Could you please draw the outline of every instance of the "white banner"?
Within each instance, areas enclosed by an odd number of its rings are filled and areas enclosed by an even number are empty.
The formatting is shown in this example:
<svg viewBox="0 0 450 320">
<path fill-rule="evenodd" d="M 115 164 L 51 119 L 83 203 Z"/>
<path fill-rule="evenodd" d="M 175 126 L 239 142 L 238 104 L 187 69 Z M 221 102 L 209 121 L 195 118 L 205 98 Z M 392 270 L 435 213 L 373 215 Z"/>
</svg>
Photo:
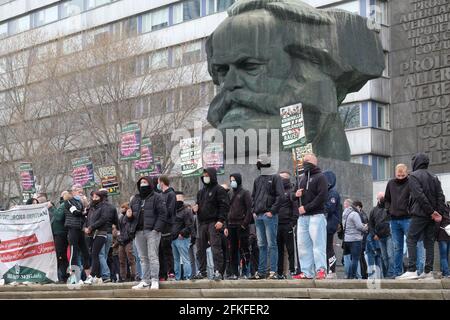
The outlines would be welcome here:
<svg viewBox="0 0 450 320">
<path fill-rule="evenodd" d="M 19 206 L 7 211 L 0 211 L 0 278 L 4 279 L 6 283 L 19 282 L 44 282 L 57 281 L 57 260 L 47 204 L 40 204 L 36 205 Z"/>
</svg>

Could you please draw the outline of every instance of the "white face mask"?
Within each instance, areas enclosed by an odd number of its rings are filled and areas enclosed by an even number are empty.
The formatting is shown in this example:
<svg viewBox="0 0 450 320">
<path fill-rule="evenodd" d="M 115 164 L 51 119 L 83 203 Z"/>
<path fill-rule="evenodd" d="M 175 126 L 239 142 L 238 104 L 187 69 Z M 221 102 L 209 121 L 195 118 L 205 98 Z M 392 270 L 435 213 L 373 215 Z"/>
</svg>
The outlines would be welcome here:
<svg viewBox="0 0 450 320">
<path fill-rule="evenodd" d="M 205 176 L 204 178 L 203 176 L 203 181 L 205 184 L 209 184 L 210 182 L 210 177 Z"/>
</svg>

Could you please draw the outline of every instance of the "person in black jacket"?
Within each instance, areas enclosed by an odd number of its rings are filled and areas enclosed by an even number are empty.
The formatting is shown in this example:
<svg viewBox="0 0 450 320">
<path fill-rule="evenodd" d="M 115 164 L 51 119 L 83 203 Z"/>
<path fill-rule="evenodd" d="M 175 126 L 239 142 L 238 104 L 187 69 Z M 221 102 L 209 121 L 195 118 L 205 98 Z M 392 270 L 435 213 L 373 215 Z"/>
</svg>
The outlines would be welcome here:
<svg viewBox="0 0 450 320">
<path fill-rule="evenodd" d="M 228 278 L 230 280 L 237 280 L 239 276 L 238 272 L 239 262 L 239 255 L 245 266 L 249 261 L 250 254 L 249 249 L 249 232 L 248 228 L 252 218 L 251 204 L 252 205 L 250 192 L 242 187 L 242 177 L 240 173 L 234 173 L 230 175 L 230 185 L 232 189 L 230 207 L 230 211 L 228 217 L 228 237 L 230 252 L 230 274 Z"/>
<path fill-rule="evenodd" d="M 71 192 L 71 198 L 64 202 L 64 208 L 65 220 L 64 225 L 67 229 L 68 239 L 70 250 L 69 266 L 72 273 L 78 268 L 78 255 L 81 250 L 82 257 L 83 269 L 89 270 L 90 266 L 89 252 L 85 240 L 83 229 L 85 221 L 85 216 L 87 213 L 81 201 L 81 198 L 83 194 L 83 188 L 79 185 L 73 185 Z"/>
<path fill-rule="evenodd" d="M 429 159 L 427 155 L 423 153 L 418 153 L 412 159 L 412 165 L 413 171 L 409 176 L 410 201 L 409 206 L 412 217 L 407 236 L 408 258 L 408 271 L 397 279 L 433 279 L 434 244 L 435 230 L 435 222 L 440 222 L 442 219 L 442 214 L 446 213 L 445 198 L 439 179 L 428 171 Z M 421 275 L 417 276 L 416 258 L 417 252 L 417 243 L 422 236 L 425 248 L 425 264 L 424 271 Z"/>
<path fill-rule="evenodd" d="M 290 277 L 295 276 L 295 256 L 294 231 L 294 227 L 296 226 L 298 217 L 295 206 L 291 199 L 290 195 L 293 186 L 290 180 L 290 172 L 284 171 L 279 174 L 282 180 L 284 191 L 284 199 L 281 204 L 278 216 L 278 229 L 277 233 L 278 255 L 278 279 L 286 279 L 287 277 L 284 273 L 284 252 L 286 247 L 288 258 Z"/>
<path fill-rule="evenodd" d="M 172 250 L 174 259 L 175 279 L 180 280 L 190 279 L 192 274 L 191 266 L 191 262 L 189 254 L 189 248 L 191 241 L 191 235 L 193 231 L 193 217 L 192 210 L 184 204 L 184 196 L 183 192 L 176 192 L 176 212 L 173 220 L 171 237 L 172 239 Z M 181 272 L 180 259 L 183 266 L 183 279 L 181 279 Z"/>
<path fill-rule="evenodd" d="M 377 204 L 371 211 L 369 217 L 369 237 L 374 240 L 379 242 L 380 247 L 382 256 L 383 274 L 384 278 L 394 278 L 394 252 L 392 239 L 391 235 L 390 224 L 390 218 L 385 207 L 384 202 L 384 193 L 380 191 L 377 195 Z"/>
<path fill-rule="evenodd" d="M 327 215 L 327 262 L 328 260 L 327 278 L 332 279 L 336 279 L 336 262 L 337 260 L 334 249 L 334 236 L 337 231 L 338 225 L 340 225 L 340 221 L 342 220 L 341 213 L 341 203 L 340 196 L 338 192 L 335 187 L 336 185 L 336 176 L 334 172 L 328 170 L 323 173 L 327 179 L 328 185 L 328 198 L 325 207 Z"/>
<path fill-rule="evenodd" d="M 143 177 L 138 180 L 137 186 L 139 193 L 134 196 L 130 203 L 130 208 L 127 212 L 127 216 L 130 222 L 130 235 L 135 238 L 135 242 L 143 270 L 143 275 L 142 280 L 138 285 L 131 287 L 134 289 L 146 289 L 151 285 L 150 289 L 159 289 L 159 284 L 158 280 L 159 274 L 159 246 L 162 230 L 164 230 L 167 219 L 167 209 L 166 204 L 162 195 L 154 191 L 155 188 L 151 177 Z"/>
<path fill-rule="evenodd" d="M 409 212 L 409 203 L 410 193 L 408 173 L 408 169 L 406 165 L 401 163 L 396 165 L 395 170 L 395 178 L 390 180 L 389 181 L 386 187 L 385 194 L 385 206 L 391 219 L 390 224 L 394 249 L 394 276 L 400 276 L 403 272 L 404 245 L 406 236 L 408 232 L 411 220 L 411 216 Z M 424 257 L 424 248 L 422 239 L 418 242 L 417 249 L 417 265 L 419 274 L 423 271 Z"/>
<path fill-rule="evenodd" d="M 133 238 L 130 232 L 130 223 L 126 215 L 129 208 L 129 202 L 123 203 L 120 207 L 121 216 L 119 218 L 119 233 L 118 237 L 119 249 L 119 256 L 120 278 L 119 282 L 127 281 L 127 258 L 130 269 L 130 281 L 134 281 L 136 277 L 136 260 L 133 254 Z"/>
<path fill-rule="evenodd" d="M 91 259 L 92 263 L 91 272 L 84 283 L 87 284 L 103 283 L 101 276 L 99 255 L 106 242 L 108 227 L 108 223 L 110 212 L 106 203 L 104 202 L 105 198 L 105 193 L 96 191 L 92 198 L 92 202 L 91 211 L 85 225 L 84 231 L 88 235 L 92 235 L 93 239 L 92 246 Z"/>
<path fill-rule="evenodd" d="M 171 235 L 173 222 L 176 212 L 176 195 L 174 189 L 170 185 L 170 178 L 166 175 L 161 175 L 158 179 L 158 183 L 157 188 L 161 193 L 166 203 L 167 211 L 167 222 L 164 229 L 162 233 L 159 251 L 160 271 L 159 276 L 161 280 L 168 280 L 166 279 L 175 280 L 174 267 L 174 257 L 172 251 L 172 239 Z"/>
<path fill-rule="evenodd" d="M 102 201 L 105 205 L 105 209 L 108 213 L 107 214 L 107 221 L 106 223 L 107 235 L 105 243 L 99 254 L 100 262 L 100 267 L 102 279 L 104 283 L 111 282 L 111 274 L 110 269 L 108 265 L 107 260 L 110 249 L 112 245 L 113 237 L 112 232 L 113 228 L 112 227 L 113 225 L 118 226 L 118 217 L 117 210 L 108 200 L 108 191 L 105 189 L 99 189 L 97 193 L 101 193 L 102 197 Z"/>
<path fill-rule="evenodd" d="M 257 167 L 260 171 L 261 175 L 255 179 L 252 194 L 252 211 L 254 215 L 256 228 L 259 253 L 258 271 L 253 278 L 257 280 L 266 278 L 277 279 L 278 261 L 278 248 L 277 243 L 278 221 L 278 214 L 284 199 L 284 190 L 281 178 L 271 167 L 269 155 L 261 154 L 257 162 Z M 267 267 L 268 251 L 270 256 L 270 261 L 269 272 L 267 275 Z"/>
<path fill-rule="evenodd" d="M 230 208 L 228 195 L 224 188 L 217 183 L 217 173 L 215 168 L 206 168 L 203 172 L 201 179 L 204 186 L 197 194 L 197 199 L 193 209 L 197 213 L 198 227 L 198 236 L 197 243 L 198 247 L 199 273 L 191 279 L 202 279 L 207 277 L 207 262 L 206 251 L 210 243 L 212 251 L 214 263 L 214 280 L 218 281 L 222 279 L 221 269 L 223 269 L 224 260 L 222 247 L 221 230 L 224 226 Z"/>
<path fill-rule="evenodd" d="M 328 182 L 326 178 L 319 167 L 317 167 L 318 162 L 317 157 L 313 154 L 305 154 L 303 163 L 304 169 L 304 174 L 297 178 L 297 182 L 292 197 L 298 208 L 299 216 L 297 230 L 297 237 L 299 252 L 299 258 L 302 272 L 298 276 L 294 276 L 295 279 L 311 279 L 315 277 L 317 279 L 325 279 L 327 274 L 326 243 L 327 232 L 326 227 L 327 222 L 326 217 L 325 205 L 328 198 Z"/>
</svg>

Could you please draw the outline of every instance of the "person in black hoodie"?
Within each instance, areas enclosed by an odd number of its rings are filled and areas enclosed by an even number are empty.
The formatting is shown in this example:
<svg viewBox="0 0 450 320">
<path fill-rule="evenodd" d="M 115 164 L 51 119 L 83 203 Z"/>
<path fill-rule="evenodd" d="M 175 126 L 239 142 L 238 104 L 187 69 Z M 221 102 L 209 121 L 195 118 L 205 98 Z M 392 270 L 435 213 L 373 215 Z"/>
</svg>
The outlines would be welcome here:
<svg viewBox="0 0 450 320">
<path fill-rule="evenodd" d="M 336 279 L 336 262 L 337 260 L 334 249 L 334 236 L 337 231 L 338 226 L 342 218 L 341 215 L 341 205 L 340 196 L 335 187 L 336 185 L 336 175 L 331 171 L 326 171 L 322 174 L 324 174 L 327 180 L 328 184 L 328 198 L 325 207 L 327 214 L 327 252 L 328 270 L 327 278 L 332 279 Z"/>
<path fill-rule="evenodd" d="M 223 269 L 224 260 L 222 247 L 221 230 L 224 226 L 230 207 L 228 194 L 223 187 L 218 184 L 217 179 L 217 173 L 215 168 L 206 168 L 203 172 L 201 179 L 204 186 L 197 194 L 197 199 L 193 209 L 197 213 L 198 227 L 198 237 L 197 241 L 198 249 L 199 273 L 191 279 L 202 279 L 207 277 L 207 262 L 206 251 L 210 243 L 212 251 L 214 263 L 214 274 L 213 278 L 217 281 L 222 279 L 222 275 L 220 271 Z"/>
<path fill-rule="evenodd" d="M 167 222 L 164 229 L 162 233 L 159 251 L 160 271 L 159 276 L 161 280 L 168 280 L 166 279 L 175 280 L 174 267 L 174 258 L 172 250 L 172 227 L 176 212 L 176 195 L 174 189 L 170 185 L 170 178 L 166 175 L 161 175 L 158 179 L 157 189 L 160 191 L 166 203 L 167 211 Z"/>
<path fill-rule="evenodd" d="M 409 186 L 408 169 L 405 164 L 398 164 L 395 168 L 395 178 L 390 180 L 386 186 L 385 195 L 385 206 L 391 219 L 390 224 L 394 249 L 394 276 L 400 276 L 403 272 L 403 266 L 404 246 L 405 238 L 408 233 L 411 217 L 408 206 L 409 204 L 410 190 Z M 424 252 L 423 241 L 419 241 L 417 249 L 417 265 L 419 273 L 423 272 Z"/>
<path fill-rule="evenodd" d="M 269 156 L 265 154 L 261 154 L 257 162 L 257 167 L 261 174 L 255 179 L 252 194 L 252 211 L 254 215 L 256 228 L 259 253 L 258 271 L 253 278 L 257 280 L 267 278 L 274 279 L 278 278 L 277 272 L 278 268 L 278 248 L 277 243 L 278 221 L 278 214 L 284 199 L 284 190 L 282 181 L 280 176 L 271 168 L 271 164 Z M 267 274 L 267 268 L 268 250 L 270 257 L 270 263 L 269 274 Z"/>
<path fill-rule="evenodd" d="M 87 284 L 93 284 L 102 283 L 99 254 L 106 242 L 108 227 L 108 222 L 110 213 L 110 209 L 104 201 L 105 199 L 105 193 L 96 191 L 93 195 L 91 208 L 89 216 L 86 221 L 84 230 L 87 235 L 92 235 L 93 238 L 91 256 L 92 265 L 91 272 L 84 283 Z"/>
<path fill-rule="evenodd" d="M 285 195 L 278 214 L 278 230 L 277 234 L 278 254 L 278 279 L 286 279 L 287 277 L 284 273 L 284 254 L 285 246 L 288 253 L 288 259 L 290 275 L 291 277 L 295 275 L 295 247 L 293 230 L 297 223 L 298 215 L 295 206 L 292 201 L 290 195 L 293 186 L 290 180 L 290 172 L 284 171 L 279 174 L 282 179 Z"/>
<path fill-rule="evenodd" d="M 191 241 L 191 235 L 193 231 L 193 217 L 192 210 L 184 204 L 184 196 L 183 192 L 176 192 L 176 212 L 173 220 L 171 236 L 172 242 L 172 250 L 174 258 L 175 280 L 181 280 L 181 272 L 180 259 L 183 266 L 183 279 L 190 279 L 192 274 L 191 266 L 191 262 L 189 254 L 189 248 Z"/>
<path fill-rule="evenodd" d="M 297 178 L 297 182 L 292 197 L 298 208 L 299 217 L 297 226 L 299 257 L 302 272 L 298 276 L 294 276 L 295 279 L 311 279 L 315 277 L 317 279 L 325 279 L 327 275 L 326 242 L 327 235 L 326 224 L 326 212 L 325 205 L 328 198 L 328 183 L 326 178 L 319 167 L 317 167 L 318 162 L 317 157 L 313 154 L 305 154 L 303 163 L 304 169 L 304 174 Z"/>
<path fill-rule="evenodd" d="M 136 275 L 136 260 L 133 254 L 133 238 L 130 232 L 130 223 L 126 215 L 129 208 L 129 203 L 123 203 L 120 208 L 121 215 L 119 219 L 119 236 L 118 234 L 119 252 L 120 282 L 128 281 L 126 280 L 127 273 L 127 258 L 130 270 L 130 280 L 134 282 Z"/>
<path fill-rule="evenodd" d="M 146 289 L 151 285 L 150 289 L 159 289 L 159 284 L 158 280 L 159 276 L 159 246 L 162 230 L 164 230 L 167 219 L 167 209 L 166 204 L 162 195 L 154 191 L 155 188 L 151 177 L 143 177 L 138 180 L 137 185 L 139 193 L 134 196 L 130 203 L 130 208 L 127 212 L 127 216 L 130 222 L 130 235 L 135 238 L 136 245 L 139 255 L 143 271 L 142 281 L 138 285 L 131 287 L 134 289 Z"/>
<path fill-rule="evenodd" d="M 89 270 L 90 266 L 89 252 L 85 240 L 83 229 L 87 212 L 81 201 L 81 198 L 83 194 L 83 188 L 79 185 L 73 185 L 71 192 L 71 198 L 63 203 L 64 207 L 65 220 L 64 225 L 67 229 L 70 251 L 69 266 L 72 273 L 78 268 L 78 257 L 80 250 L 83 258 L 83 269 Z"/>
<path fill-rule="evenodd" d="M 391 236 L 390 223 L 389 224 L 390 218 L 385 208 L 384 195 L 383 191 L 377 194 L 377 204 L 371 211 L 369 217 L 369 237 L 374 240 L 378 241 L 381 249 L 383 269 L 383 274 L 384 278 L 389 278 L 389 279 L 394 277 L 394 255 L 393 244 Z"/>
<path fill-rule="evenodd" d="M 440 222 L 442 219 L 442 215 L 446 213 L 445 198 L 439 179 L 428 171 L 429 159 L 427 155 L 423 153 L 418 153 L 412 159 L 412 165 L 413 171 L 410 175 L 409 179 L 410 197 L 409 206 L 412 217 L 407 236 L 408 258 L 408 271 L 397 279 L 433 279 L 434 244 L 435 230 L 435 222 Z M 416 258 L 417 254 L 417 243 L 422 236 L 423 238 L 426 257 L 424 271 L 421 275 L 417 276 Z"/>
<path fill-rule="evenodd" d="M 239 276 L 238 272 L 239 260 L 239 255 L 246 266 L 249 261 L 250 254 L 249 249 L 249 224 L 252 218 L 251 203 L 252 205 L 250 192 L 242 187 L 242 177 L 240 173 L 234 173 L 230 175 L 230 185 L 233 191 L 231 195 L 230 210 L 228 217 L 228 236 L 230 252 L 230 274 L 228 278 L 230 280 L 237 280 Z"/>
</svg>

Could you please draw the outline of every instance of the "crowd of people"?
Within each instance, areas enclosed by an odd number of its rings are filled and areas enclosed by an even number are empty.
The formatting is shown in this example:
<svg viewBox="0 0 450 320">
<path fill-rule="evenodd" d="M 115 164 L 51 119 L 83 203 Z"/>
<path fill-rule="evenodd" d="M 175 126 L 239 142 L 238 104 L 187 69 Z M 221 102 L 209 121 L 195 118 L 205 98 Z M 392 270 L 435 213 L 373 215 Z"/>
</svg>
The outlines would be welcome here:
<svg viewBox="0 0 450 320">
<path fill-rule="evenodd" d="M 390 180 L 385 191 L 377 194 L 377 204 L 367 216 L 360 201 L 342 200 L 336 189 L 336 175 L 331 171 L 321 172 L 315 154 L 307 154 L 304 158 L 302 174 L 294 177 L 288 171 L 274 172 L 268 155 L 260 155 L 257 164 L 260 175 L 255 179 L 251 192 L 243 187 L 244 178 L 239 172 L 229 175 L 229 183 L 220 186 L 215 168 L 206 168 L 201 176 L 202 186 L 192 204 L 185 201 L 183 192 L 174 190 L 167 175 L 139 178 L 136 186 L 137 192 L 128 202 L 120 205 L 119 211 L 111 204 L 106 190 L 97 190 L 86 197 L 82 188 L 77 185 L 62 193 L 59 206 L 49 205 L 58 263 L 58 281 L 91 284 L 110 282 L 138 282 L 132 289 L 158 289 L 160 281 L 172 280 L 227 279 L 336 279 L 336 237 L 342 240 L 343 262 L 346 278 L 353 279 L 374 277 L 404 279 L 433 279 L 434 241 L 439 243 L 442 276 L 449 276 L 448 258 L 450 249 L 449 210 L 438 178 L 427 170 L 429 161 L 425 154 L 417 154 L 412 160 L 412 172 L 403 163 L 396 166 L 394 179 Z M 46 198 L 42 196 L 29 204 L 47 202 Z M 74 269 L 83 270 L 79 278 L 73 276 Z M 405 241 L 407 249 L 407 263 L 404 269 Z"/>
</svg>

